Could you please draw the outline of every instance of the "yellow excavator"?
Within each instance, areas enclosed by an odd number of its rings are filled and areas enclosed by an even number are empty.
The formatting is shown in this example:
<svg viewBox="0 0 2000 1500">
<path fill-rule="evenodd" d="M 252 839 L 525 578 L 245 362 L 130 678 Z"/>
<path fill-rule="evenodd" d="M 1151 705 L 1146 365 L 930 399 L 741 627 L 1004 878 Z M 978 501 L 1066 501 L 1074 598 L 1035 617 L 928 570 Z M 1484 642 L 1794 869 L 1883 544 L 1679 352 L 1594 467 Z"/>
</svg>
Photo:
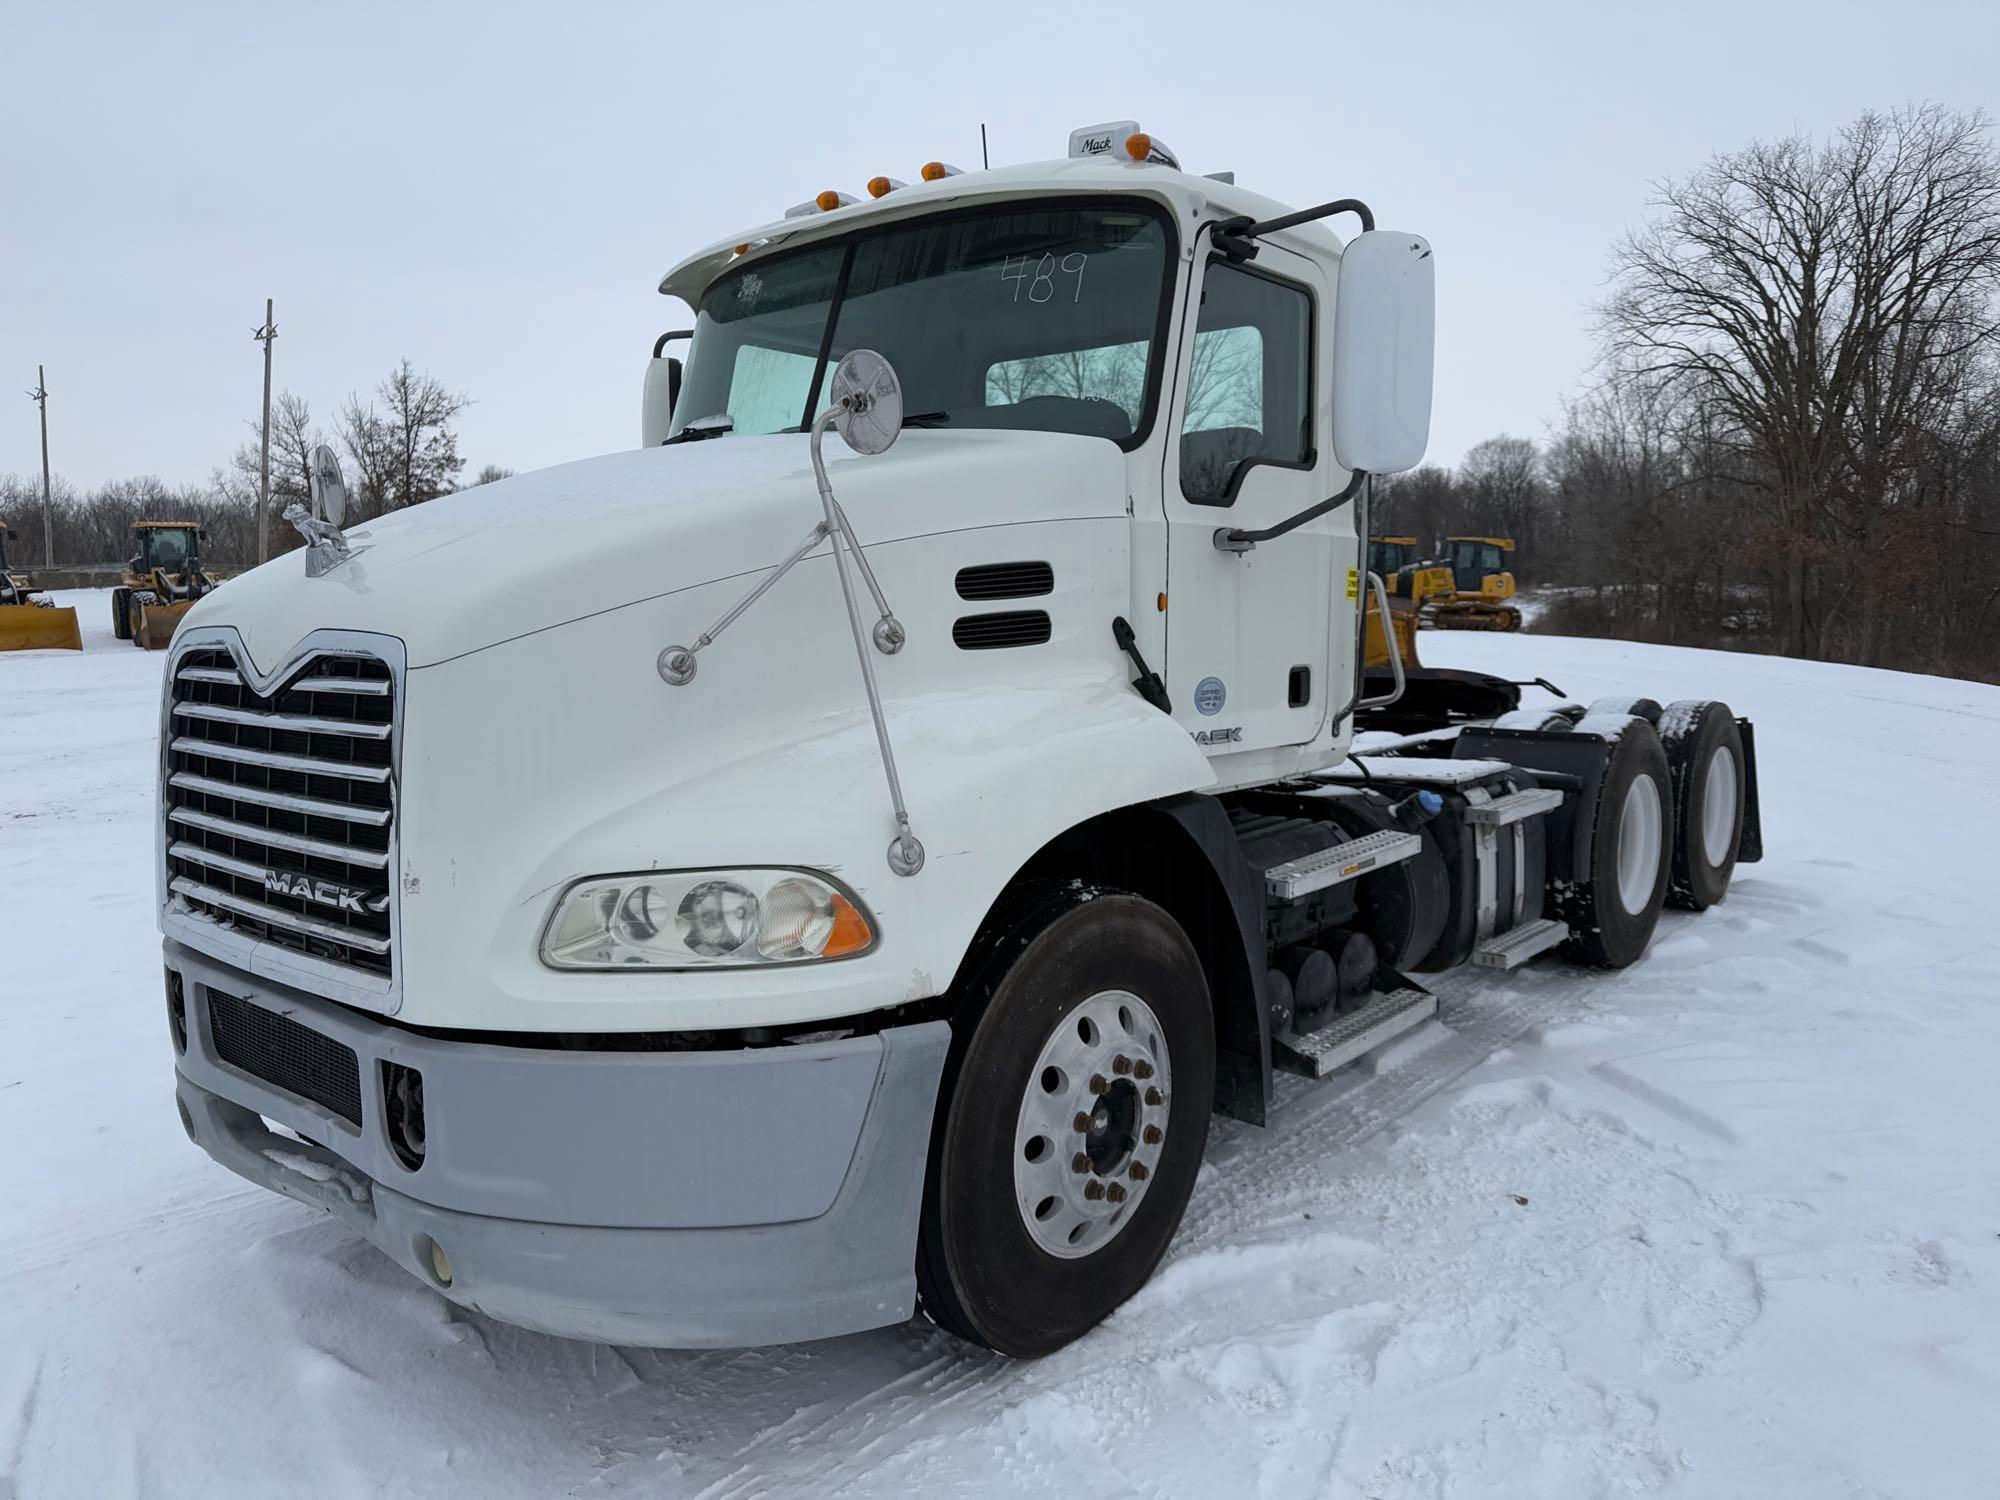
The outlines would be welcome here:
<svg viewBox="0 0 2000 1500">
<path fill-rule="evenodd" d="M 80 634 L 75 608 L 56 606 L 43 592 L 35 588 L 32 575 L 14 570 L 8 559 L 8 544 L 18 541 L 17 533 L 0 519 L 0 651 L 47 649 L 82 650 Z"/>
<path fill-rule="evenodd" d="M 207 533 L 193 521 L 140 520 L 132 525 L 138 551 L 127 564 L 121 583 L 112 593 L 113 627 L 115 635 L 148 650 L 166 649 L 181 618 L 193 604 L 224 581 L 224 576 L 203 568 L 199 551 Z"/>
<path fill-rule="evenodd" d="M 1444 539 L 1444 561 L 1454 579 L 1452 591 L 1425 604 L 1425 622 L 1441 628 L 1498 631 L 1519 631 L 1523 620 L 1519 608 L 1512 602 L 1517 588 L 1509 565 L 1517 543 L 1511 538 L 1483 536 L 1452 536 Z"/>
</svg>

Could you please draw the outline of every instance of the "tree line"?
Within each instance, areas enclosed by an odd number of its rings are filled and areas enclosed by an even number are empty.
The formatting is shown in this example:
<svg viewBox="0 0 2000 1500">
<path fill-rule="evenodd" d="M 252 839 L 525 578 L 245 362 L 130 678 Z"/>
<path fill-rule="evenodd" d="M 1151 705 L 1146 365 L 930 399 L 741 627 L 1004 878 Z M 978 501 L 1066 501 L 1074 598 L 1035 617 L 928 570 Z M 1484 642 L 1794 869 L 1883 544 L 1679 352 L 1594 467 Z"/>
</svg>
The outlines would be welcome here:
<svg viewBox="0 0 2000 1500">
<path fill-rule="evenodd" d="M 404 359 L 365 397 L 350 392 L 334 413 L 330 431 L 315 418 L 308 401 L 287 390 L 276 394 L 271 407 L 269 551 L 274 556 L 303 544 L 294 529 L 280 519 L 289 503 L 308 503 L 310 454 L 324 442 L 341 454 L 350 492 L 349 522 L 366 520 L 455 491 L 464 467 L 454 423 L 470 400 Z M 240 567 L 256 563 L 262 424 L 252 419 L 249 436 L 206 482 L 171 486 L 152 476 L 113 480 L 86 491 L 56 476 L 50 485 L 58 565 L 98 565 L 120 561 L 131 553 L 130 527 L 138 519 L 195 520 L 209 531 L 204 554 L 218 565 Z M 20 533 L 19 561 L 30 567 L 44 557 L 40 475 L 0 475 L 0 511 Z M 471 483 L 477 485 L 507 476 L 510 471 L 488 464 Z"/>
<path fill-rule="evenodd" d="M 1387 486 L 1376 531 L 1505 533 L 1522 537 L 1518 572 L 1548 597 L 1539 628 L 1758 651 L 2000 681 L 2000 160 L 1985 115 L 1928 105 L 1860 118 L 1824 142 L 1800 135 L 1727 153 L 1657 191 L 1648 221 L 1613 248 L 1610 292 L 1596 312 L 1601 357 L 1586 390 L 1564 407 L 1542 443 L 1506 436 L 1475 447 L 1455 470 L 1421 469 Z"/>
</svg>

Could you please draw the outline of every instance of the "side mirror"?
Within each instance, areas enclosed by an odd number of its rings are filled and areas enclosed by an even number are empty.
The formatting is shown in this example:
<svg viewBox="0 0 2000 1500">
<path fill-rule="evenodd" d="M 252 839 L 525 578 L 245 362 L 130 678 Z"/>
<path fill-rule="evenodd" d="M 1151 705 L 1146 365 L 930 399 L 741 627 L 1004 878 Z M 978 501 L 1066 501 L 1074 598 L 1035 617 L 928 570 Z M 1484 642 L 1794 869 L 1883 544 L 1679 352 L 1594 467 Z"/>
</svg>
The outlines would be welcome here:
<svg viewBox="0 0 2000 1500">
<path fill-rule="evenodd" d="M 197 528 L 197 542 L 206 542 L 210 539 L 208 530 L 205 527 Z"/>
<path fill-rule="evenodd" d="M 347 506 L 348 496 L 338 459 L 329 446 L 320 443 L 313 451 L 309 471 L 310 497 L 315 516 L 337 527 L 342 524 Z"/>
<path fill-rule="evenodd" d="M 678 402 L 682 383 L 683 366 L 681 359 L 664 356 L 665 346 L 671 341 L 693 337 L 690 331 L 672 331 L 659 336 L 646 371 L 642 394 L 641 429 L 641 447 L 652 447 L 663 443 L 670 432 L 673 412 Z"/>
<path fill-rule="evenodd" d="M 1383 230 L 1362 233 L 1346 244 L 1340 265 L 1334 331 L 1333 380 L 1333 435 L 1336 460 L 1344 469 L 1385 475 L 1411 469 L 1421 462 L 1427 447 L 1432 401 L 1434 354 L 1434 262 L 1429 243 L 1417 234 Z"/>
</svg>

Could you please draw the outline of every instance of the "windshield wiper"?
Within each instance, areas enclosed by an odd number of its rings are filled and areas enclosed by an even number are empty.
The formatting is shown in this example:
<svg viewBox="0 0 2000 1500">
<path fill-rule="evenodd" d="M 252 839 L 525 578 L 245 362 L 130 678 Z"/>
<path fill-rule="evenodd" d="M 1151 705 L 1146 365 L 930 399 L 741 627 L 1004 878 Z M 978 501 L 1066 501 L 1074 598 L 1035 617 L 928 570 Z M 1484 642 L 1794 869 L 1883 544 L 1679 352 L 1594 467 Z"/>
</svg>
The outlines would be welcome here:
<svg viewBox="0 0 2000 1500">
<path fill-rule="evenodd" d="M 665 440 L 662 446 L 695 441 L 722 436 L 733 430 L 733 418 L 724 413 L 691 420 L 677 433 Z"/>
<path fill-rule="evenodd" d="M 901 423 L 902 427 L 935 427 L 948 425 L 950 421 L 950 413 L 939 410 L 929 412 L 909 414 L 905 415 Z"/>
</svg>

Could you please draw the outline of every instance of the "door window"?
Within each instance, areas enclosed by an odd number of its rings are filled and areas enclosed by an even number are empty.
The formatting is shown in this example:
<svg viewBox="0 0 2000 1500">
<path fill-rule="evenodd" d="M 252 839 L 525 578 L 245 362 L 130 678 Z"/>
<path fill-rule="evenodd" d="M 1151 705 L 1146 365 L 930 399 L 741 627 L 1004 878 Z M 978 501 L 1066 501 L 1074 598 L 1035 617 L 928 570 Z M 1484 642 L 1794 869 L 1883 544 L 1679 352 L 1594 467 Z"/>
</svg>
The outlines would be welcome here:
<svg viewBox="0 0 2000 1500">
<path fill-rule="evenodd" d="M 1180 444 L 1181 485 L 1185 498 L 1196 504 L 1230 505 L 1243 472 L 1257 462 L 1303 468 L 1311 465 L 1311 299 L 1304 289 L 1217 259 L 1207 268 L 1194 340 Z"/>
</svg>

